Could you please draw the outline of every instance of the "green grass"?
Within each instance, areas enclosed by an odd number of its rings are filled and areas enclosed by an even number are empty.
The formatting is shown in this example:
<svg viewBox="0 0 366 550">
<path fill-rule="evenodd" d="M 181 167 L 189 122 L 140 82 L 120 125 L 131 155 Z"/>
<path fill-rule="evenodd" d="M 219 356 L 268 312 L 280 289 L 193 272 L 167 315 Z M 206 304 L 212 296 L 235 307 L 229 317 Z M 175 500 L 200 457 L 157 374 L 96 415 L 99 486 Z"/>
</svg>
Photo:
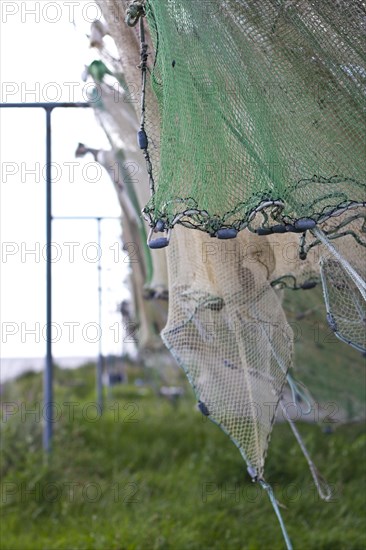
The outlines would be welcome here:
<svg viewBox="0 0 366 550">
<path fill-rule="evenodd" d="M 130 370 L 130 385 L 116 387 L 107 404 L 105 414 L 94 421 L 96 407 L 86 404 L 94 402 L 94 373 L 92 365 L 73 371 L 56 370 L 56 387 L 55 400 L 63 413 L 56 424 L 52 460 L 48 466 L 43 463 L 41 453 L 41 424 L 35 416 L 17 413 L 2 423 L 2 449 L 1 550 L 8 550 L 202 550 L 211 549 L 250 550 L 283 549 L 284 545 L 277 520 L 265 493 L 248 480 L 245 464 L 236 448 L 220 430 L 196 411 L 192 394 L 182 377 L 181 382 L 188 390 L 176 409 L 148 388 L 139 388 L 133 384 L 134 377 L 145 375 L 136 368 Z M 267 480 L 273 484 L 278 499 L 286 507 L 282 513 L 295 549 L 314 550 L 366 549 L 365 516 L 365 477 L 366 439 L 361 424 L 338 426 L 332 434 L 323 433 L 321 425 L 300 425 L 300 429 L 318 467 L 334 487 L 334 500 L 326 504 L 318 499 L 302 454 L 287 425 L 275 425 L 266 466 Z M 28 408 L 41 400 L 41 375 L 27 374 L 3 388 L 3 402 L 26 403 Z M 64 402 L 76 402 L 74 420 L 68 416 Z"/>
<path fill-rule="evenodd" d="M 61 416 L 55 425 L 53 460 L 45 466 L 41 453 L 41 411 L 42 381 L 40 375 L 27 374 L 3 387 L 3 404 L 11 403 L 20 410 L 2 422 L 1 550 L 61 550 L 214 549 L 279 549 L 284 547 L 279 525 L 265 493 L 248 481 L 245 466 L 237 450 L 223 433 L 195 410 L 192 393 L 181 373 L 173 375 L 188 391 L 177 408 L 158 397 L 151 387 L 138 388 L 132 383 L 136 377 L 149 378 L 153 388 L 158 384 L 158 374 L 130 367 L 130 385 L 115 387 L 102 418 L 95 418 L 93 365 L 73 371 L 56 370 L 55 400 Z M 287 425 L 275 425 L 266 466 L 267 480 L 274 486 L 277 498 L 286 507 L 282 512 L 295 549 L 366 549 L 365 510 L 365 477 L 366 442 L 362 424 L 336 425 L 332 435 L 323 434 L 323 425 L 300 425 L 300 429 L 317 465 L 334 488 L 334 498 L 329 504 L 319 500 L 302 454 Z M 296 350 L 297 376 L 309 386 L 315 398 L 322 402 L 333 401 L 345 412 L 344 418 L 364 418 L 364 362 L 359 354 L 337 341 L 327 330 L 319 292 L 287 293 L 285 304 L 297 335 Z M 36 414 L 25 414 L 21 403 L 36 410 Z M 73 419 L 65 403 L 76 405 Z M 296 318 L 308 310 L 315 310 L 299 322 Z"/>
</svg>

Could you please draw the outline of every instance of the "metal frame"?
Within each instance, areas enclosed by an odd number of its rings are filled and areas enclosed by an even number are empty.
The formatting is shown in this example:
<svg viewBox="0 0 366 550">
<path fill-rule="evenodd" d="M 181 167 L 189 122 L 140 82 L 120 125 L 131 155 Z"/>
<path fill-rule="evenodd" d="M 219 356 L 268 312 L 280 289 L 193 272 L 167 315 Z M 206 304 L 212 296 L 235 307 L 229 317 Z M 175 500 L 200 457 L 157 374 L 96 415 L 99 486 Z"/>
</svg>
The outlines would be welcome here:
<svg viewBox="0 0 366 550">
<path fill-rule="evenodd" d="M 102 380 L 103 368 L 102 339 L 100 337 L 98 345 L 98 359 L 96 365 L 96 399 L 98 408 L 100 415 L 103 411 L 103 384 Z M 101 224 L 102 220 L 121 220 L 121 217 L 115 216 L 56 216 L 51 218 L 54 220 L 88 220 L 86 221 L 95 220 L 97 223 L 97 239 L 98 249 L 101 249 L 101 237 L 102 233 Z M 99 257 L 97 262 L 98 276 L 98 323 L 99 327 L 102 327 L 102 281 L 101 277 L 102 271 L 102 266 L 101 257 Z"/>
<path fill-rule="evenodd" d="M 52 225 L 52 219 L 96 219 L 98 226 L 98 241 L 99 247 L 101 242 L 101 223 L 102 219 L 114 219 L 107 217 L 52 217 L 52 167 L 51 162 L 52 156 L 52 130 L 51 117 L 52 111 L 56 108 L 88 108 L 92 106 L 88 103 L 76 102 L 75 103 L 65 102 L 61 102 L 57 103 L 53 102 L 37 103 L 0 103 L 0 108 L 40 108 L 45 110 L 46 116 L 46 328 L 46 353 L 43 386 L 43 392 L 44 408 L 47 412 L 43 427 L 43 448 L 46 454 L 50 453 L 52 448 L 53 426 L 52 410 L 53 400 L 53 369 L 52 346 L 52 265 L 51 257 Z M 99 351 L 97 364 L 96 383 L 98 407 L 102 410 L 103 402 L 102 373 L 103 357 L 102 359 L 101 339 L 99 345 Z M 101 326 L 101 308 L 102 300 L 101 277 L 101 263 L 99 258 L 98 265 L 98 294 L 99 322 Z"/>
</svg>

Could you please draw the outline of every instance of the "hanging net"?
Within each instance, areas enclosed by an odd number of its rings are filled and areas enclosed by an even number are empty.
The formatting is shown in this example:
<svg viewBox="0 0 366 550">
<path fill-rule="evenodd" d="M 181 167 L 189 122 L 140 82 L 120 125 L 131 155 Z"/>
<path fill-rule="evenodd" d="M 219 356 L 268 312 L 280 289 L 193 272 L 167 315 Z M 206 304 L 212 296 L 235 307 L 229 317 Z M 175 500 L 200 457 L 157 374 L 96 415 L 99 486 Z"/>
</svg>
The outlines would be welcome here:
<svg viewBox="0 0 366 550">
<path fill-rule="evenodd" d="M 145 1 L 144 7 L 154 45 L 154 56 L 147 79 L 147 45 L 141 25 L 143 86 L 142 91 L 142 123 L 138 139 L 147 161 L 152 196 L 143 211 L 152 229 L 149 240 L 151 248 L 167 246 L 173 228 L 178 224 L 201 230 L 218 239 L 234 238 L 243 228 L 262 236 L 283 237 L 281 246 L 294 236 L 297 240 L 297 258 L 292 266 L 276 261 L 277 275 L 271 283 L 294 288 L 310 288 L 321 280 L 331 328 L 339 338 L 363 351 L 364 311 L 354 304 L 366 296 L 360 281 L 364 280 L 360 257 L 365 260 L 365 173 L 366 131 L 364 113 L 366 70 L 363 65 L 366 50 L 363 38 L 366 22 L 361 3 L 316 4 L 308 2 L 291 3 L 222 1 L 193 2 L 183 3 L 172 0 L 168 2 Z M 329 243 L 346 236 L 347 263 L 355 263 L 356 278 L 351 274 L 345 291 L 342 261 L 334 257 L 335 247 Z M 321 244 L 323 249 L 315 260 L 308 257 L 308 253 Z M 167 237 L 151 240 L 152 232 L 167 231 Z M 330 274 L 341 282 L 329 290 Z M 351 304 L 343 315 L 339 310 L 346 302 Z M 153 93 L 157 101 L 159 116 L 154 101 L 149 101 Z"/>
<path fill-rule="evenodd" d="M 329 326 L 336 336 L 360 351 L 364 351 L 365 307 L 365 155 L 366 133 L 363 121 L 366 72 L 364 34 L 366 21 L 362 2 L 259 1 L 227 0 L 148 0 L 141 2 L 134 0 L 126 13 L 129 26 L 140 25 L 142 87 L 141 101 L 142 111 L 138 142 L 145 156 L 151 196 L 143 211 L 150 226 L 149 248 L 168 247 L 169 285 L 169 317 L 161 336 L 194 387 L 200 411 L 220 426 L 238 447 L 247 463 L 249 474 L 267 490 L 281 525 L 288 549 L 292 548 L 271 489 L 264 479 L 264 462 L 278 406 L 284 407 L 286 391 L 294 401 L 310 402 L 307 394 L 292 378 L 294 337 L 282 305 L 282 289 L 306 290 L 322 283 Z M 329 497 L 291 419 L 290 426 L 299 441 L 322 498 Z M 144 18 L 152 40 L 145 35 Z"/>
<path fill-rule="evenodd" d="M 366 133 L 363 121 L 366 79 L 364 34 L 366 21 L 362 2 L 293 2 L 217 0 L 183 2 L 171 0 L 167 2 L 146 1 L 145 10 L 155 49 L 155 56 L 148 83 L 158 100 L 160 119 L 160 142 L 146 103 L 146 129 L 155 185 L 153 195 L 144 211 L 152 226 L 162 219 L 169 228 L 179 223 L 195 227 L 217 236 L 228 235 L 223 229 L 241 230 L 247 226 L 254 231 L 299 231 L 323 224 L 331 217 L 365 203 L 365 155 Z"/>
<path fill-rule="evenodd" d="M 201 412 L 221 426 L 239 448 L 247 463 L 260 479 L 263 475 L 264 459 L 279 398 L 286 380 L 286 374 L 292 363 L 293 345 L 292 331 L 286 320 L 279 297 L 268 281 L 266 267 L 253 255 L 245 259 L 232 253 L 223 258 L 219 251 L 213 251 L 208 235 L 200 234 L 192 241 L 191 232 L 178 227 L 173 236 L 169 251 L 170 294 L 168 323 L 162 334 L 164 341 L 186 373 L 195 391 Z M 247 246 L 249 234 L 245 232 L 237 239 L 243 247 Z"/>
<path fill-rule="evenodd" d="M 322 282 L 329 326 L 336 336 L 361 352 L 365 352 L 365 216 L 366 196 L 364 159 L 366 135 L 363 115 L 366 77 L 364 32 L 366 20 L 361 2 L 314 3 L 306 2 L 249 2 L 214 0 L 199 2 L 156 2 L 132 3 L 146 14 L 154 49 L 148 73 L 146 63 L 148 46 L 141 26 L 143 84 L 142 89 L 142 122 L 139 140 L 146 157 L 152 195 L 143 212 L 154 232 L 167 231 L 167 237 L 150 240 L 152 248 L 166 246 L 177 225 L 198 229 L 217 239 L 235 238 L 243 229 L 248 235 L 243 239 L 253 246 L 253 234 L 268 237 L 269 255 L 261 260 L 266 278 L 263 287 L 309 289 Z M 186 237 L 188 260 L 182 269 L 189 270 L 192 246 L 199 238 Z M 196 260 L 193 267 L 208 287 L 212 284 L 205 270 L 199 272 Z M 235 278 L 230 265 L 226 265 L 228 281 Z M 200 360 L 210 362 L 207 354 Z M 171 287 L 176 277 L 171 273 Z"/>
<path fill-rule="evenodd" d="M 160 252 L 152 255 L 146 243 L 147 237 L 145 225 L 141 215 L 141 209 L 149 198 L 149 190 L 148 183 L 143 181 L 145 177 L 145 169 L 143 156 L 136 143 L 136 133 L 138 129 L 138 121 L 135 110 L 122 69 L 117 60 L 110 58 L 105 49 L 101 48 L 103 56 L 111 67 L 110 70 L 103 61 L 95 60 L 87 68 L 88 73 L 94 80 L 96 87 L 89 92 L 89 97 L 98 121 L 105 133 L 111 146 L 111 151 L 108 155 L 104 152 L 102 159 L 102 164 L 107 170 L 115 184 L 125 216 L 137 227 L 137 234 L 131 234 L 131 241 L 127 243 L 127 250 L 131 258 L 131 264 L 139 263 L 139 269 L 143 268 L 144 286 L 144 297 L 148 299 L 153 298 L 167 298 L 166 256 Z"/>
<path fill-rule="evenodd" d="M 324 235 L 318 232 L 319 238 L 323 244 L 323 252 L 320 259 L 320 270 L 327 313 L 327 318 L 330 328 L 339 338 L 359 351 L 366 354 L 366 260 L 363 247 L 356 244 L 353 235 L 349 233 L 341 239 L 331 242 L 327 241 Z M 349 230 L 351 231 L 354 224 L 350 224 Z"/>
</svg>

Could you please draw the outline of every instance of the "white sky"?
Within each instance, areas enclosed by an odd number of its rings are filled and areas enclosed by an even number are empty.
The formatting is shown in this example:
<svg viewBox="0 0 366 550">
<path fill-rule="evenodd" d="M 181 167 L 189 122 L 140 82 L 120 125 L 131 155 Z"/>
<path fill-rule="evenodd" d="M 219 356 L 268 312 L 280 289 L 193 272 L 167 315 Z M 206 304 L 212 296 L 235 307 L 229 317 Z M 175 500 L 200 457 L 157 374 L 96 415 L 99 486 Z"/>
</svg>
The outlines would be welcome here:
<svg viewBox="0 0 366 550">
<path fill-rule="evenodd" d="M 45 342 L 41 332 L 45 324 L 45 310 L 46 265 L 42 253 L 45 242 L 45 112 L 39 109 L 0 109 L 1 213 L 1 238 L 2 242 L 1 289 L 2 357 L 42 357 L 45 353 Z M 89 49 L 87 36 L 92 18 L 100 15 L 99 9 L 91 1 L 10 1 L 2 0 L 1 5 L 1 35 L 0 73 L 2 102 L 85 101 L 86 85 L 80 80 L 85 65 L 96 59 L 96 53 Z M 94 259 L 96 252 L 95 244 L 97 240 L 97 225 L 95 221 L 53 221 L 53 237 L 60 260 L 53 264 L 53 320 L 59 327 L 59 341 L 53 345 L 54 356 L 94 356 L 97 352 L 96 332 L 90 324 L 98 321 L 97 268 Z M 109 147 L 104 134 L 95 121 L 92 109 L 55 109 L 52 115 L 53 145 L 53 162 L 57 164 L 54 174 L 52 207 L 54 216 L 119 216 L 119 204 L 110 179 L 101 169 L 97 170 L 90 155 L 82 159 L 75 159 L 74 152 L 79 141 L 96 148 Z M 110 328 L 121 321 L 115 307 L 127 293 L 123 283 L 128 268 L 121 251 L 118 255 L 120 230 L 119 221 L 102 221 L 103 246 L 102 251 L 103 284 L 103 353 L 121 353 L 121 334 Z M 70 337 L 70 323 L 75 323 L 74 343 Z M 71 247 L 64 242 L 74 243 L 74 261 L 71 261 Z M 24 255 L 27 249 L 36 249 L 37 255 Z M 37 335 L 27 334 L 28 329 L 36 329 Z M 73 163 L 74 177 L 68 163 Z M 77 28 L 72 24 L 73 15 Z M 27 172 L 36 169 L 36 174 Z"/>
</svg>

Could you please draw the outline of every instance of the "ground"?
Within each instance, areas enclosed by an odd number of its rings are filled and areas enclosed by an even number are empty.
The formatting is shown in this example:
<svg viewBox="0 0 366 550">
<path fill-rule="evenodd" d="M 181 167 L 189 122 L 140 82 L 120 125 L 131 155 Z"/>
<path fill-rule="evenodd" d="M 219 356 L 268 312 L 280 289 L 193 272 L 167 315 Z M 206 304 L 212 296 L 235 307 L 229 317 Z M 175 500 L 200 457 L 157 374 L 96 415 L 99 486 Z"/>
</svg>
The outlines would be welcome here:
<svg viewBox="0 0 366 550">
<path fill-rule="evenodd" d="M 1 550 L 275 550 L 284 548 L 280 527 L 265 493 L 250 481 L 240 454 L 224 433 L 196 410 L 193 395 L 181 372 L 176 376 L 186 392 L 176 407 L 164 398 L 158 397 L 159 373 L 130 365 L 128 383 L 112 388 L 102 417 L 98 416 L 94 403 L 95 397 L 94 365 L 88 365 L 74 371 L 55 369 L 55 399 L 59 418 L 54 427 L 53 453 L 49 465 L 44 463 L 40 452 L 42 420 L 41 398 L 42 380 L 40 375 L 29 373 L 3 387 L 3 411 L 8 411 L 2 422 L 2 443 Z M 361 550 L 366 548 L 365 510 L 366 440 L 363 423 L 334 424 L 327 419 L 319 424 L 298 423 L 299 428 L 318 467 L 334 488 L 334 499 L 327 504 L 318 498 L 305 461 L 288 425 L 275 425 L 266 465 L 266 478 L 274 487 L 290 537 L 296 550 Z M 362 361 L 342 344 L 325 345 L 323 335 L 315 342 L 306 339 L 311 328 L 297 344 L 299 357 L 310 370 L 320 369 L 321 391 L 325 392 L 326 373 L 335 373 L 346 391 L 347 380 L 342 378 L 342 361 L 347 372 L 359 373 Z M 361 378 L 355 376 L 348 381 L 352 389 Z M 28 410 L 34 405 L 35 414 L 26 414 L 25 404 Z M 362 397 L 362 388 L 354 388 L 357 397 Z M 135 384 L 137 379 L 144 380 L 144 385 Z"/>
</svg>

